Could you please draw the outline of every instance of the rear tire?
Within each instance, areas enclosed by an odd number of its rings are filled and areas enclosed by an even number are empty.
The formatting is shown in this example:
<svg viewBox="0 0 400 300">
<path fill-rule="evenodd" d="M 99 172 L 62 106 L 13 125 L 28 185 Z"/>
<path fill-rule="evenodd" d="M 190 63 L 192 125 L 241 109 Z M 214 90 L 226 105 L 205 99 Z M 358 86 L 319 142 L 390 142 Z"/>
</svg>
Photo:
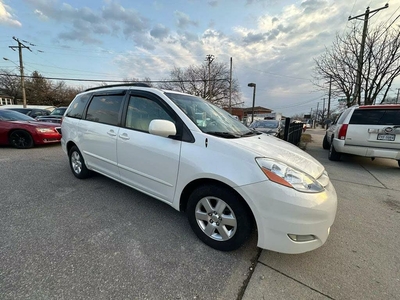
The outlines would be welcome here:
<svg viewBox="0 0 400 300">
<path fill-rule="evenodd" d="M 341 153 L 337 152 L 334 147 L 333 144 L 333 140 L 330 145 L 329 153 L 328 156 L 329 160 L 334 161 L 339 161 L 341 157 Z"/>
<path fill-rule="evenodd" d="M 328 140 L 326 135 L 325 134 L 323 141 L 323 149 L 328 150 L 330 147 Z"/>
<path fill-rule="evenodd" d="M 193 191 L 189 198 L 186 212 L 192 229 L 200 240 L 209 246 L 217 250 L 224 251 L 232 251 L 238 249 L 250 237 L 253 227 L 253 219 L 250 211 L 241 198 L 231 190 L 227 188 L 215 185 L 204 185 Z"/>
<path fill-rule="evenodd" d="M 34 144 L 33 139 L 30 133 L 24 130 L 15 130 L 10 134 L 9 139 L 9 144 L 16 148 L 21 149 L 27 149 L 33 147 Z"/>
<path fill-rule="evenodd" d="M 79 179 L 84 179 L 90 177 L 92 173 L 91 171 L 87 169 L 84 159 L 81 153 L 78 148 L 78 147 L 74 146 L 70 149 L 69 154 L 69 162 L 73 175 Z"/>
</svg>

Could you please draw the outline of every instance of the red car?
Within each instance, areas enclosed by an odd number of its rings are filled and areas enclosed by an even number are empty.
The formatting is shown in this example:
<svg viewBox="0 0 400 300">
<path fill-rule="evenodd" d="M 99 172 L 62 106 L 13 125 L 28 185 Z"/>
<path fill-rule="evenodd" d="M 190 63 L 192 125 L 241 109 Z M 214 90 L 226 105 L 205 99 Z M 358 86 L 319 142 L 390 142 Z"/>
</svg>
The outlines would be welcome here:
<svg viewBox="0 0 400 300">
<path fill-rule="evenodd" d="M 60 124 L 54 124 L 34 121 L 36 120 L 19 112 L 10 110 L 0 109 L 0 145 L 10 145 L 16 148 L 23 149 L 30 148 L 36 145 L 61 142 L 61 131 Z"/>
</svg>

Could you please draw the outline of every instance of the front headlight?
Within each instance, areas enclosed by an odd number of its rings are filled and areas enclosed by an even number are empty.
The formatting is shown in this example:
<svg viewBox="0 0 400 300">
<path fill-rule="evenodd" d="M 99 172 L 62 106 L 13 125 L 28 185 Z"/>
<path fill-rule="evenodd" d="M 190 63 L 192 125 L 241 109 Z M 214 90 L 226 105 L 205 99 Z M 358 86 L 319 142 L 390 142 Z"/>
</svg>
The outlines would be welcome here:
<svg viewBox="0 0 400 300">
<path fill-rule="evenodd" d="M 36 128 L 36 131 L 40 133 L 53 133 L 54 131 L 54 129 L 50 128 Z"/>
<path fill-rule="evenodd" d="M 268 178 L 270 180 L 274 182 L 288 187 L 293 188 L 301 192 L 315 193 L 322 192 L 325 188 L 313 178 L 307 174 L 301 171 L 292 168 L 281 162 L 274 160 L 266 158 L 256 158 L 257 163 L 263 172 Z"/>
</svg>

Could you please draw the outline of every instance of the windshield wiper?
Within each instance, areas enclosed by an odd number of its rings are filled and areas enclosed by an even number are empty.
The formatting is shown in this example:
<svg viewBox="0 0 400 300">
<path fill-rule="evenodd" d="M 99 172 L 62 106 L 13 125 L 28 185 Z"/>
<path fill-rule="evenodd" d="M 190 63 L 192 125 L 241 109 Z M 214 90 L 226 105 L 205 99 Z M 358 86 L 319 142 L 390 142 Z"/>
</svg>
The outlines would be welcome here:
<svg viewBox="0 0 400 300">
<path fill-rule="evenodd" d="M 242 137 L 249 136 L 258 135 L 263 133 L 260 132 L 255 130 L 252 130 L 248 131 L 248 132 L 241 135 Z"/>
<path fill-rule="evenodd" d="M 237 135 L 227 132 L 210 131 L 209 132 L 205 132 L 205 133 L 216 136 L 227 138 L 239 138 L 240 136 L 241 135 Z"/>
</svg>

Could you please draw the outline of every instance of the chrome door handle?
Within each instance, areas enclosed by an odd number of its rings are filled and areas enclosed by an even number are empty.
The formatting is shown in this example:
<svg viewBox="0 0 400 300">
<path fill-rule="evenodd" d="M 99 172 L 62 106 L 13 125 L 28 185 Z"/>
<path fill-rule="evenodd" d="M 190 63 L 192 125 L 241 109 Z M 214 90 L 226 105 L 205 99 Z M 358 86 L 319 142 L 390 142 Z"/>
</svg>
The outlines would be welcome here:
<svg viewBox="0 0 400 300">
<path fill-rule="evenodd" d="M 116 136 L 116 133 L 112 130 L 106 133 L 111 136 Z"/>
</svg>

